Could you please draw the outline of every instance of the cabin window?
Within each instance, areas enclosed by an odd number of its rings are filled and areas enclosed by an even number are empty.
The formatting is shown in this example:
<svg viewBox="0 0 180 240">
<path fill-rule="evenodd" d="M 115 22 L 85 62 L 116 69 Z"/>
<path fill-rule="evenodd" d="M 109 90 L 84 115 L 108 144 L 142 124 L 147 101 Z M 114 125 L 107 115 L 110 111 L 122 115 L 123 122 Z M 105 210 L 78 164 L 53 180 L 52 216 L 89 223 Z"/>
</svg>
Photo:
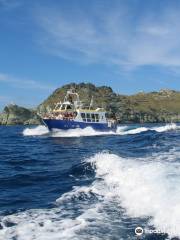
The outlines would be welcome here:
<svg viewBox="0 0 180 240">
<path fill-rule="evenodd" d="M 66 109 L 69 110 L 71 110 L 71 108 L 72 110 L 71 105 L 67 105 Z"/>
<path fill-rule="evenodd" d="M 86 118 L 85 113 L 81 113 L 81 118 L 84 120 L 82 121 L 86 121 Z"/>
<path fill-rule="evenodd" d="M 92 122 L 95 122 L 95 114 L 91 114 Z"/>
<path fill-rule="evenodd" d="M 96 122 L 99 122 L 99 114 L 95 114 L 95 116 Z"/>
<path fill-rule="evenodd" d="M 61 110 L 65 110 L 66 105 L 63 104 L 61 107 Z"/>
<path fill-rule="evenodd" d="M 87 122 L 91 122 L 91 118 L 89 113 L 86 114 Z"/>
</svg>

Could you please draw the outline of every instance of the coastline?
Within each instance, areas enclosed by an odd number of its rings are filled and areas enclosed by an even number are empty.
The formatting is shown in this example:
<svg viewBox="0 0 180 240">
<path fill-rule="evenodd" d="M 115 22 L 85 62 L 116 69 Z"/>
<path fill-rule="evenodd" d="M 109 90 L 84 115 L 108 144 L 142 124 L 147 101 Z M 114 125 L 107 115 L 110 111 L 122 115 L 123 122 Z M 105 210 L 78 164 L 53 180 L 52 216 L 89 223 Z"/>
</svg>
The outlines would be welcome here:
<svg viewBox="0 0 180 240">
<path fill-rule="evenodd" d="M 34 109 L 30 109 L 13 104 L 6 105 L 3 111 L 0 115 L 0 125 L 38 125 L 42 123 L 42 122 L 39 116 L 45 114 L 53 109 L 57 102 L 62 101 L 68 89 L 75 89 L 79 93 L 80 97 L 83 101 L 83 106 L 89 106 L 90 101 L 93 95 L 95 105 L 93 107 L 101 107 L 105 109 L 110 117 L 115 117 L 119 124 L 156 123 L 172 123 L 170 122 L 179 123 L 180 121 L 180 92 L 166 89 L 155 92 L 146 93 L 142 92 L 132 95 L 123 95 L 115 93 L 110 87 L 106 86 L 102 86 L 98 87 L 90 83 L 72 83 L 63 86 L 57 89 L 46 99 Z"/>
</svg>

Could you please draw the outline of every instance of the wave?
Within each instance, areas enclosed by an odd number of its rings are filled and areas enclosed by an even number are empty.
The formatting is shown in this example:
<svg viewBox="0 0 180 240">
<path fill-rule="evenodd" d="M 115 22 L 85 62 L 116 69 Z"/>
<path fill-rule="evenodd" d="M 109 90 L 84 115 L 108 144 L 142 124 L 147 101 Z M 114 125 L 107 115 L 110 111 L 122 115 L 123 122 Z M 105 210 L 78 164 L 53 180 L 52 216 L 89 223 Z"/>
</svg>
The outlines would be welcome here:
<svg viewBox="0 0 180 240">
<path fill-rule="evenodd" d="M 116 134 L 116 133 L 112 131 L 104 132 L 97 131 L 95 130 L 90 127 L 88 127 L 84 129 L 77 129 L 61 130 L 55 129 L 54 131 L 50 132 L 47 127 L 46 127 L 42 125 L 34 128 L 27 128 L 23 131 L 23 135 L 26 136 L 34 136 L 47 135 L 47 134 L 52 137 L 75 137 L 90 136 L 107 135 L 109 135 Z M 117 131 L 120 133 L 124 131 L 124 130 L 128 128 L 127 126 L 119 126 Z"/>
<path fill-rule="evenodd" d="M 81 129 L 77 129 L 61 130 L 53 131 L 51 135 L 53 137 L 74 137 L 91 136 L 108 135 L 115 134 L 115 133 L 111 131 L 109 132 L 103 132 L 97 131 L 91 128 L 92 127 L 86 127 L 88 128 Z"/>
<path fill-rule="evenodd" d="M 70 191 L 64 194 L 56 200 L 57 207 L 50 209 L 44 209 L 31 210 L 3 217 L 0 224 L 3 228 L 0 232 L 0 238 L 7 240 L 12 239 L 18 235 L 19 239 L 28 240 L 30 235 L 32 240 L 47 239 L 59 240 L 63 239 L 67 240 L 72 239 L 91 239 L 93 235 L 95 240 L 104 238 L 100 229 L 105 228 L 110 229 L 108 234 L 114 234 L 115 230 L 114 228 L 118 228 L 122 221 L 121 216 L 118 212 L 120 208 L 124 208 L 127 217 L 139 219 L 144 218 L 149 219 L 146 228 L 153 226 L 161 232 L 168 233 L 170 237 L 180 236 L 180 230 L 179 226 L 180 218 L 180 195 L 179 191 L 180 177 L 180 163 L 173 163 L 168 161 L 169 156 L 167 156 L 167 161 L 164 160 L 165 156 L 158 155 L 153 157 L 147 157 L 146 159 L 136 158 L 123 158 L 117 155 L 108 153 L 99 153 L 83 161 L 88 164 L 90 164 L 95 173 L 95 178 L 91 184 L 86 186 L 76 186 Z M 117 226 L 113 220 L 115 216 L 110 214 L 111 206 L 113 215 L 116 210 L 118 218 L 116 220 Z M 115 235 L 106 235 L 107 239 L 111 239 Z M 90 201 L 92 196 L 96 196 L 95 201 Z M 117 207 L 115 207 L 118 201 Z"/>
<path fill-rule="evenodd" d="M 44 135 L 49 133 L 49 130 L 47 129 L 48 128 L 42 125 L 41 125 L 39 126 L 38 126 L 34 128 L 27 128 L 23 130 L 23 135 L 26 136 L 39 136 Z"/>
<path fill-rule="evenodd" d="M 17 239 L 20 240 L 45 240 L 43 239 L 49 240 L 53 239 L 54 240 L 64 240 L 79 239 L 77 238 L 72 238 L 75 237 L 75 232 L 83 228 L 83 221 L 80 219 L 76 219 L 74 220 L 69 218 L 62 220 L 61 215 L 62 214 L 59 209 L 43 210 L 38 209 L 34 210 L 30 210 L 22 213 L 11 215 L 5 217 L 1 220 L 1 224 L 0 239 L 7 240 Z M 11 227 L 7 227 L 7 225 L 11 225 Z"/>
<path fill-rule="evenodd" d="M 156 229 L 164 233 L 168 233 L 170 237 L 180 236 L 180 230 L 179 226 L 180 218 L 180 195 L 179 191 L 180 177 L 180 163 L 173 164 L 168 162 L 169 161 L 164 162 L 164 156 L 157 157 L 144 159 L 127 159 L 111 154 L 105 154 L 101 153 L 96 155 L 89 160 L 95 168 L 96 174 L 96 179 L 103 179 L 103 185 L 97 188 L 98 194 L 103 194 L 105 198 L 111 199 L 115 197 L 118 198 L 121 205 L 129 216 L 133 218 L 142 218 L 146 217 L 151 219 L 148 221 L 149 226 L 153 225 Z"/>
<path fill-rule="evenodd" d="M 134 134 L 138 134 L 142 132 L 150 131 L 163 132 L 174 130 L 180 129 L 180 127 L 177 125 L 173 123 L 169 124 L 167 124 L 163 126 L 151 127 L 153 128 L 145 127 L 140 127 L 133 129 L 128 130 L 120 132 L 119 133 L 117 128 L 117 134 L 122 135 Z"/>
<path fill-rule="evenodd" d="M 130 135 L 137 134 L 148 131 L 164 132 L 172 130 L 175 130 L 180 128 L 179 126 L 173 123 L 169 124 L 167 124 L 163 126 L 154 127 L 150 128 L 146 127 L 139 127 L 131 129 L 129 129 L 129 126 L 118 126 L 117 131 L 115 132 L 111 131 L 103 132 L 97 131 L 93 129 L 90 127 L 88 127 L 84 129 L 79 129 L 59 130 L 55 130 L 51 132 L 44 126 L 43 125 L 35 127 L 36 128 L 27 128 L 23 131 L 23 135 L 26 136 L 35 136 L 48 135 L 52 137 L 74 137 L 91 136 L 110 135 Z"/>
<path fill-rule="evenodd" d="M 143 132 L 145 132 L 149 130 L 149 128 L 143 127 L 139 127 L 137 128 L 128 130 L 119 132 L 118 128 L 117 130 L 117 134 L 119 135 L 123 135 L 136 134 Z"/>
<path fill-rule="evenodd" d="M 153 130 L 157 132 L 163 132 L 173 130 L 180 129 L 180 126 L 179 126 L 174 123 L 170 123 L 172 124 L 168 124 L 164 126 L 156 127 L 149 129 L 152 130 Z"/>
</svg>

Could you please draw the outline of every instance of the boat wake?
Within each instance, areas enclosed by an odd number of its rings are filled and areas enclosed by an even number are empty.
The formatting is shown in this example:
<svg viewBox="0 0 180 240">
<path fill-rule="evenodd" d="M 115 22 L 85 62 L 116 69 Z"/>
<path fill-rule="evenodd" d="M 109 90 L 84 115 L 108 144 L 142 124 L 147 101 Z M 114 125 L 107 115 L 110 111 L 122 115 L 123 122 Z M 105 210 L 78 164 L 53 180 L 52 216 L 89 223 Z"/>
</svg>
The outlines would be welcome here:
<svg viewBox="0 0 180 240">
<path fill-rule="evenodd" d="M 83 161 L 84 166 L 89 165 L 95 173 L 95 177 L 91 185 L 74 187 L 71 191 L 65 193 L 56 200 L 56 207 L 49 209 L 44 209 L 31 210 L 3 217 L 1 221 L 2 230 L 0 232 L 0 238 L 5 240 L 16 238 L 26 240 L 31 236 L 30 240 L 51 239 L 55 240 L 86 239 L 92 239 L 94 233 L 97 240 L 102 239 L 102 233 L 100 230 L 105 229 L 106 239 L 118 236 L 120 231 L 122 235 L 122 225 L 124 220 L 126 224 L 131 219 L 137 218 L 139 224 L 141 218 L 146 219 L 146 229 L 153 226 L 158 230 L 164 233 L 168 233 L 170 237 L 180 236 L 180 230 L 179 226 L 180 218 L 180 195 L 179 191 L 180 177 L 180 164 L 176 162 L 176 164 L 169 161 L 174 156 L 171 152 L 171 156 L 167 155 L 167 159 L 160 155 L 153 157 L 147 157 L 147 159 L 135 158 L 123 158 L 117 155 L 101 152 Z M 135 239 L 133 231 L 133 237 L 129 238 L 121 238 L 124 239 Z M 122 210 L 125 214 L 120 214 Z M 178 157 L 176 152 L 175 157 Z"/>
<path fill-rule="evenodd" d="M 96 131 L 90 127 L 88 127 L 84 129 L 80 129 L 60 130 L 55 130 L 52 132 L 51 132 L 44 126 L 43 125 L 35 127 L 36 128 L 27 128 L 23 131 L 23 135 L 26 136 L 40 136 L 47 135 L 53 137 L 75 137 L 90 136 L 109 135 L 123 135 L 138 134 L 142 132 L 150 131 L 163 132 L 167 131 L 180 129 L 180 126 L 177 125 L 173 123 L 169 124 L 167 124 L 163 126 L 153 127 L 143 127 L 131 128 L 130 130 L 130 126 L 118 126 L 117 130 L 116 132 L 110 131 L 106 132 L 102 132 Z"/>
<path fill-rule="evenodd" d="M 41 125 L 39 126 L 38 126 L 34 128 L 28 128 L 24 129 L 23 134 L 25 136 L 39 136 L 47 134 L 49 134 L 49 130 L 47 129 L 48 128 L 42 125 Z"/>
<path fill-rule="evenodd" d="M 96 172 L 96 176 L 97 180 L 95 181 L 91 190 L 109 201 L 113 199 L 117 199 L 125 210 L 127 215 L 133 218 L 147 218 L 147 226 L 154 226 L 155 228 L 163 233 L 168 233 L 170 237 L 180 236 L 180 230 L 179 226 L 180 218 L 180 196 L 179 192 L 180 176 L 180 163 L 172 163 L 172 159 L 176 160 L 178 152 L 171 152 L 171 154 L 163 155 L 158 155 L 144 159 L 139 158 L 131 159 L 122 158 L 113 154 L 108 154 L 100 153 L 88 160 L 93 165 Z"/>
</svg>

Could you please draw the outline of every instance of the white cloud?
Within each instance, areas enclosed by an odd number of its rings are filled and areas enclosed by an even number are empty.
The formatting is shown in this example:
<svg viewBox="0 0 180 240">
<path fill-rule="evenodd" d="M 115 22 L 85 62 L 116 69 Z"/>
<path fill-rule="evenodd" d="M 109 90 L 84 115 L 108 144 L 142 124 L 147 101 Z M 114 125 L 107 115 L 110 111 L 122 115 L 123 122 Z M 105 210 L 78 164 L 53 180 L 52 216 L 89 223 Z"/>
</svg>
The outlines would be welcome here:
<svg viewBox="0 0 180 240">
<path fill-rule="evenodd" d="M 53 10 L 42 10 L 38 20 L 41 27 L 44 33 L 43 38 L 41 38 L 41 45 L 51 54 L 83 63 L 97 63 L 112 64 L 120 67 L 124 69 L 130 69 L 147 65 L 156 65 L 164 67 L 180 67 L 180 30 L 179 26 L 180 18 L 180 9 L 169 9 L 165 5 L 161 12 L 150 12 L 142 14 L 140 9 L 133 11 L 133 9 L 121 4 L 113 7 L 113 3 L 110 9 L 91 8 L 87 14 L 83 9 L 77 11 L 64 13 L 61 9 Z"/>
<path fill-rule="evenodd" d="M 55 86 L 44 83 L 40 83 L 36 81 L 32 80 L 17 78 L 8 74 L 0 73 L 0 82 L 10 84 L 15 87 L 18 88 L 32 89 L 45 90 L 54 90 L 55 88 Z"/>
</svg>

